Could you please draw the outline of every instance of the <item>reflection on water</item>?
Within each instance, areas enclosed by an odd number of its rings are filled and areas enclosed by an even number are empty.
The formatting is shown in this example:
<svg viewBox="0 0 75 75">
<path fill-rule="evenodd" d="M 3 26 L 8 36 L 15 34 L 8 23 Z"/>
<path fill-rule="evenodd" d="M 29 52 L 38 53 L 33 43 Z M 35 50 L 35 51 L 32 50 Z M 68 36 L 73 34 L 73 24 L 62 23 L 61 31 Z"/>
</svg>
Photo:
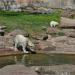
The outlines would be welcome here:
<svg viewBox="0 0 75 75">
<path fill-rule="evenodd" d="M 66 65 L 64 64 L 73 65 L 71 64 L 75 65 L 75 55 L 71 55 L 67 54 L 69 55 L 63 54 L 48 54 L 50 55 L 44 54 L 27 54 L 23 55 L 17 55 L 13 56 L 15 55 L 7 56 L 0 57 L 0 68 L 1 68 L 7 65 L 18 64 L 22 64 L 28 67 L 29 66 L 40 66 L 38 67 L 43 66 L 45 66 L 45 70 L 47 65 L 48 66 L 50 66 L 50 68 L 49 69 L 45 71 L 44 69 L 41 69 L 41 72 L 37 75 L 75 75 L 75 70 L 71 65 L 71 69 L 70 67 L 65 67 L 67 66 L 62 67 L 59 65 Z"/>
<path fill-rule="evenodd" d="M 28 54 L 24 55 L 20 55 L 12 56 L 8 56 L 0 57 L 0 68 L 7 65 L 16 64 L 24 64 L 26 66 L 44 66 L 54 65 L 58 64 L 56 65 L 63 64 L 75 64 L 75 55 L 71 55 L 61 54 L 48 54 L 50 55 L 44 54 Z"/>
<path fill-rule="evenodd" d="M 9 57 L 0 57 L 0 68 L 1 68 L 7 65 L 15 64 L 14 58 L 11 56 Z"/>
</svg>

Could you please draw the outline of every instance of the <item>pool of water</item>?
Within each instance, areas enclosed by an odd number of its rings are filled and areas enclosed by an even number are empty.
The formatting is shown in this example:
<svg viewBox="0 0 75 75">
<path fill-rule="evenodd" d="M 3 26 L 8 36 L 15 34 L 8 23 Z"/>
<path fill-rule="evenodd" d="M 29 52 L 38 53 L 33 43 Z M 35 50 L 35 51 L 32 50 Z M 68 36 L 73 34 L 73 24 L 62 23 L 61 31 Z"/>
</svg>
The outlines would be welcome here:
<svg viewBox="0 0 75 75">
<path fill-rule="evenodd" d="M 47 54 L 49 55 L 45 54 L 26 54 L 22 55 L 18 55 L 4 56 L 0 57 L 0 68 L 1 68 L 7 65 L 18 64 L 22 64 L 26 66 L 43 66 L 56 65 L 68 64 L 72 64 L 75 65 L 75 55 L 73 54 L 74 55 L 70 54 Z"/>
</svg>

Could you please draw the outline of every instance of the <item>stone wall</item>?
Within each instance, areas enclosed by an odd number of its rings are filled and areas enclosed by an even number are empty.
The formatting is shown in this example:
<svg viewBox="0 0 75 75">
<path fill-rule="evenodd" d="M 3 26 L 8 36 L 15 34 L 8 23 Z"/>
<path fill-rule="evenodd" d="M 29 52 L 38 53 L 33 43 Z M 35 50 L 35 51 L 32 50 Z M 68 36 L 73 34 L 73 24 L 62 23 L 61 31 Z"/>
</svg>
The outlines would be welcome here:
<svg viewBox="0 0 75 75">
<path fill-rule="evenodd" d="M 75 9 L 75 1 L 73 0 L 26 0 L 29 1 L 43 1 L 49 4 L 48 6 L 52 8 L 71 8 Z"/>
<path fill-rule="evenodd" d="M 54 8 L 60 8 L 61 6 L 61 0 L 48 0 L 49 2 L 49 7 Z"/>
<path fill-rule="evenodd" d="M 55 8 L 70 8 L 75 9 L 75 0 L 16 0 L 14 1 L 18 4 L 26 4 L 27 5 L 29 3 L 34 3 L 32 2 L 36 3 L 34 2 L 38 1 L 36 2 L 41 1 L 48 3 L 48 7 Z M 2 6 L 2 5 L 1 4 L 1 6 Z"/>
</svg>

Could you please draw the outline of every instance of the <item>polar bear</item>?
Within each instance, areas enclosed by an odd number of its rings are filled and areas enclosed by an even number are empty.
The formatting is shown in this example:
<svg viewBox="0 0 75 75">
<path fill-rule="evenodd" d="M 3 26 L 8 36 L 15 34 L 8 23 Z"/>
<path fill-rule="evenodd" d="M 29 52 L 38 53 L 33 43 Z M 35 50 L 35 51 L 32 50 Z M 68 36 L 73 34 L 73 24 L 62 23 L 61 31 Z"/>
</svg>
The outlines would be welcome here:
<svg viewBox="0 0 75 75">
<path fill-rule="evenodd" d="M 50 23 L 50 27 L 54 27 L 58 26 L 59 23 L 55 21 L 51 21 Z"/>
<path fill-rule="evenodd" d="M 16 35 L 15 39 L 14 37 L 15 50 L 16 51 L 18 46 L 21 46 L 23 50 L 24 53 L 28 53 L 30 52 L 25 49 L 28 47 L 30 48 L 30 51 L 34 51 L 34 47 L 35 47 L 33 43 L 26 37 L 25 37 L 22 35 Z"/>
</svg>

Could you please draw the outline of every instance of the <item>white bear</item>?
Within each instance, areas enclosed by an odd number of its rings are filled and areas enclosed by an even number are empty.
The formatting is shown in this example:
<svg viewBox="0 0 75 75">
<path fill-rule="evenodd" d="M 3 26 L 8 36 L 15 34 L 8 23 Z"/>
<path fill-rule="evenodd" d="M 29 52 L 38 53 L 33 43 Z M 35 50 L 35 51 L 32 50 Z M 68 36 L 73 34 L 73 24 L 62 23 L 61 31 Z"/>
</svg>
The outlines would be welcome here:
<svg viewBox="0 0 75 75">
<path fill-rule="evenodd" d="M 50 23 L 50 27 L 56 27 L 59 23 L 55 21 L 51 21 Z"/>
<path fill-rule="evenodd" d="M 16 51 L 17 50 L 17 46 L 22 46 L 23 52 L 25 53 L 29 53 L 30 52 L 26 51 L 26 47 L 29 46 L 30 50 L 33 51 L 34 51 L 34 45 L 28 38 L 23 36 L 24 35 L 16 35 L 15 39 L 14 37 L 15 50 Z"/>
</svg>

